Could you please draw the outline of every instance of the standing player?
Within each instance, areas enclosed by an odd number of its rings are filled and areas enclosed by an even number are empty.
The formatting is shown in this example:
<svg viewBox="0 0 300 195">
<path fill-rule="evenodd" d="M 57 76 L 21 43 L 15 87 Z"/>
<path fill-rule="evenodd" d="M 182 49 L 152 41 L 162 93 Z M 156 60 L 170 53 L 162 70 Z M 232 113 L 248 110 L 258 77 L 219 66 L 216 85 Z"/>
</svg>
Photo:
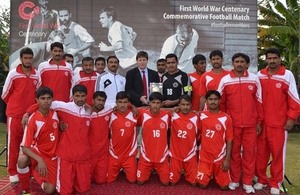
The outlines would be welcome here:
<svg viewBox="0 0 300 195">
<path fill-rule="evenodd" d="M 206 102 L 208 107 L 208 111 L 203 111 L 200 116 L 201 124 L 201 147 L 199 153 L 199 157 L 197 177 L 198 182 L 201 188 L 206 188 L 213 174 L 216 182 L 222 190 L 228 190 L 228 186 L 230 182 L 230 176 L 229 171 L 230 165 L 231 147 L 232 149 L 233 132 L 232 121 L 229 115 L 219 110 L 220 97 L 221 97 L 219 92 L 214 90 L 209 90 L 206 95 Z"/>
<path fill-rule="evenodd" d="M 188 76 L 185 72 L 184 72 L 178 69 L 178 59 L 176 55 L 174 54 L 168 54 L 166 57 L 166 61 L 167 71 L 168 72 L 163 75 L 163 95 L 164 99 L 163 106 L 167 108 L 171 108 L 176 106 L 178 105 L 179 97 L 184 94 L 189 94 L 190 96 L 191 90 L 190 82 Z"/>
<path fill-rule="evenodd" d="M 260 190 L 268 184 L 271 188 L 270 194 L 281 194 L 279 189 L 283 181 L 284 173 L 286 146 L 288 131 L 292 129 L 297 118 L 299 116 L 300 106 L 299 96 L 297 92 L 295 79 L 292 72 L 288 70 L 281 64 L 280 51 L 275 48 L 271 48 L 266 51 L 266 62 L 268 66 L 260 71 L 258 74 L 262 87 L 262 94 L 264 114 L 264 121 L 262 133 L 258 137 L 257 144 L 256 175 L 258 178 L 258 182 L 254 186 L 255 190 Z M 268 178 L 266 172 L 270 157 L 270 153 L 272 157 L 271 167 L 270 165 L 271 178 Z"/>
<path fill-rule="evenodd" d="M 174 113 L 171 119 L 171 127 L 170 150 L 170 157 L 171 155 L 170 164 L 170 180 L 171 184 L 175 184 L 179 181 L 182 170 L 186 171 L 185 172 L 185 178 L 191 185 L 196 185 L 197 165 L 197 155 L 196 157 L 197 144 L 196 146 L 199 123 L 199 118 L 197 114 L 191 111 L 192 105 L 192 100 L 190 96 L 186 95 L 182 95 L 179 99 L 179 113 Z"/>
<path fill-rule="evenodd" d="M 192 73 L 189 74 L 190 82 L 191 80 L 192 90 L 192 109 L 195 110 L 199 110 L 200 102 L 200 93 L 199 95 L 200 89 L 200 82 L 202 74 L 204 74 L 206 70 L 206 60 L 205 56 L 201 54 L 198 54 L 194 56 L 192 60 L 193 61 L 193 65 L 196 71 Z"/>
<path fill-rule="evenodd" d="M 223 53 L 219 50 L 215 50 L 211 52 L 209 56 L 210 58 L 210 63 L 211 63 L 213 67 L 212 70 L 209 71 L 204 73 L 201 77 L 200 84 L 200 92 L 199 90 L 200 97 L 200 111 L 204 109 L 205 105 L 205 96 L 208 90 L 217 90 L 219 85 L 219 83 L 222 78 L 230 72 L 222 68 L 223 60 Z"/>
<path fill-rule="evenodd" d="M 101 91 L 96 91 L 93 95 L 93 104 L 91 118 L 91 124 L 89 132 L 90 153 L 91 157 L 91 172 L 92 180 L 99 184 L 106 182 L 106 178 L 108 171 L 109 147 L 109 135 L 108 137 L 109 129 L 108 127 L 112 110 L 109 106 L 105 106 L 105 102 L 107 98 L 105 92 Z"/>
<path fill-rule="evenodd" d="M 31 105 L 35 103 L 35 92 L 37 87 L 38 81 L 38 75 L 34 68 L 32 64 L 33 56 L 33 51 L 29 48 L 23 48 L 20 52 L 20 57 L 21 63 L 14 69 L 9 72 L 4 85 L 2 95 L 2 99 L 7 105 L 6 113 L 7 117 L 8 139 L 8 168 L 9 178 L 12 183 L 18 182 L 19 181 L 17 173 L 17 161 L 19 152 L 20 144 L 22 140 L 23 134 L 23 128 L 21 124 L 22 117 L 25 113 L 27 108 Z"/>
<path fill-rule="evenodd" d="M 73 71 L 71 64 L 65 62 L 62 58 L 64 52 L 63 49 L 64 48 L 63 44 L 58 42 L 53 42 L 50 47 L 52 58 L 49 60 L 41 63 L 38 68 L 39 75 L 40 79 L 39 81 L 41 86 L 46 86 L 53 90 L 54 96 L 54 100 L 64 101 L 65 102 L 69 102 L 70 100 L 70 93 L 72 85 Z"/>
<path fill-rule="evenodd" d="M 77 85 L 77 84 L 84 85 L 87 89 L 87 94 L 86 103 L 89 103 L 87 104 L 92 105 L 93 101 L 93 95 L 98 74 L 94 71 L 94 62 L 93 58 L 89 57 L 84 57 L 82 60 L 82 70 L 76 74 L 74 76 L 74 84 Z"/>
<path fill-rule="evenodd" d="M 232 116 L 234 132 L 230 171 L 232 183 L 231 181 L 229 187 L 232 190 L 239 186 L 239 182 L 242 178 L 243 187 L 247 193 L 256 193 L 252 185 L 252 181 L 255 175 L 256 144 L 257 136 L 261 131 L 261 124 L 263 119 L 263 115 L 261 91 L 261 86 L 257 76 L 247 71 L 246 60 L 250 58 L 242 53 L 235 53 L 232 57 L 233 70 L 221 79 L 218 91 L 221 93 L 221 105 L 220 103 L 221 110 Z"/>
<path fill-rule="evenodd" d="M 138 124 L 142 127 L 142 136 L 141 153 L 140 158 L 138 164 L 137 174 L 137 178 L 138 184 L 142 184 L 149 179 L 152 169 L 156 169 L 155 170 L 159 176 L 160 180 L 163 185 L 169 185 L 169 170 L 168 155 L 167 132 L 169 127 L 170 119 L 169 113 L 160 109 L 162 105 L 163 97 L 161 93 L 157 92 L 153 92 L 149 97 L 150 104 L 150 110 L 147 110 L 141 113 Z"/>
<path fill-rule="evenodd" d="M 116 99 L 116 112 L 112 113 L 111 120 L 109 125 L 110 133 L 109 164 L 108 169 L 107 182 L 110 183 L 116 180 L 121 168 L 123 168 L 125 172 L 127 179 L 130 183 L 134 183 L 136 180 L 136 174 L 137 166 L 135 157 L 137 153 L 136 126 L 137 121 L 132 111 L 128 109 L 129 99 L 125 91 L 117 92 Z"/>
<path fill-rule="evenodd" d="M 162 82 L 163 74 L 167 73 L 166 72 L 166 60 L 164 58 L 160 58 L 162 59 L 157 60 L 156 64 L 157 72 L 159 76 L 159 81 Z"/>
<path fill-rule="evenodd" d="M 106 61 L 104 57 L 97 57 L 95 60 L 95 68 L 96 72 L 100 75 L 98 76 L 101 76 L 107 73 L 105 70 L 106 66 Z"/>
<path fill-rule="evenodd" d="M 27 127 L 25 129 L 22 143 L 21 144 L 23 154 L 20 154 L 18 161 L 18 169 L 20 182 L 23 189 L 23 194 L 30 193 L 30 187 L 29 182 L 30 178 L 30 174 L 32 174 L 36 181 L 42 188 L 45 193 L 50 194 L 54 193 L 55 191 L 57 175 L 57 157 L 55 153 L 57 145 L 59 138 L 58 123 L 58 117 L 56 112 L 50 109 L 51 104 L 53 97 L 53 93 L 51 89 L 46 87 L 42 87 L 37 90 L 36 95 L 36 99 L 39 107 L 37 111 L 30 117 Z M 31 168 L 28 167 L 31 165 Z"/>
</svg>

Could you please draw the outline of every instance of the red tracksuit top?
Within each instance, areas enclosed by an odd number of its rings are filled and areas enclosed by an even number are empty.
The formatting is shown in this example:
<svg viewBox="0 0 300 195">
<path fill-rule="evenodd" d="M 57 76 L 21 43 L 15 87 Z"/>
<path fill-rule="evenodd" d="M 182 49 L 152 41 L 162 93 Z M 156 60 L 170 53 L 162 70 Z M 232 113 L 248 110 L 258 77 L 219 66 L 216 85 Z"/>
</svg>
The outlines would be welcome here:
<svg viewBox="0 0 300 195">
<path fill-rule="evenodd" d="M 297 91 L 295 79 L 292 73 L 288 70 L 286 70 L 284 66 L 281 66 L 279 70 L 275 74 L 271 75 L 268 74 L 268 67 L 258 72 L 258 77 L 260 80 L 262 87 L 262 94 L 264 114 L 264 123 L 269 126 L 283 128 L 288 118 L 296 120 L 300 113 L 300 105 L 299 96 Z"/>
<path fill-rule="evenodd" d="M 39 65 L 38 70 L 40 78 L 39 80 L 40 84 L 38 85 L 42 86 L 46 86 L 52 89 L 54 97 L 52 98 L 55 100 L 61 101 L 68 102 L 70 101 L 72 84 L 73 80 L 73 71 L 72 66 L 64 61 L 62 61 L 62 63 L 58 65 L 53 63 L 52 59 L 49 60 L 44 62 L 43 62 Z"/>
<path fill-rule="evenodd" d="M 261 85 L 259 80 L 257 76 L 252 73 L 245 71 L 243 77 L 237 77 L 233 70 L 229 74 L 223 77 L 220 82 L 218 90 L 221 94 L 221 102 L 220 104 L 221 110 L 225 112 L 231 116 L 233 123 L 233 127 L 254 127 L 262 122 L 263 118 L 262 98 Z"/>
<path fill-rule="evenodd" d="M 81 84 L 79 85 L 84 85 L 87 89 L 87 94 L 86 103 L 87 103 L 92 106 L 93 102 L 92 103 L 93 95 L 95 90 L 95 86 L 97 78 L 97 74 L 94 70 L 91 74 L 86 74 L 85 72 L 81 71 L 79 73 L 74 75 L 74 82 L 73 80 L 74 85 Z"/>
<path fill-rule="evenodd" d="M 61 101 L 53 101 L 51 107 L 51 108 L 56 110 L 58 114 L 60 121 L 67 124 L 67 128 L 62 131 L 58 145 L 57 150 L 57 156 L 65 160 L 70 161 L 84 161 L 90 159 L 90 147 L 89 143 L 88 136 L 89 131 L 91 122 L 90 111 L 86 110 L 83 106 L 77 106 L 74 102 L 70 102 L 66 103 Z"/>
<path fill-rule="evenodd" d="M 29 76 L 26 76 L 22 69 L 21 64 L 14 69 L 9 72 L 7 77 L 3 88 L 2 97 L 3 101 L 7 104 L 6 115 L 10 117 L 22 117 L 24 113 L 25 113 L 27 108 L 36 102 L 35 95 L 38 84 L 38 75 L 37 71 L 33 68 L 31 68 L 31 72 Z"/>
</svg>

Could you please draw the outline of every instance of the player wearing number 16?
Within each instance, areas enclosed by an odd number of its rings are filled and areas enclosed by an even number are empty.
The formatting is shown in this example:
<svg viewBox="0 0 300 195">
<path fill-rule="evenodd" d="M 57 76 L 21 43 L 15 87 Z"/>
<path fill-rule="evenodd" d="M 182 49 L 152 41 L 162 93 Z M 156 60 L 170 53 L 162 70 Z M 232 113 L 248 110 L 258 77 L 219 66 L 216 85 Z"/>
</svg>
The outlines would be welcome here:
<svg viewBox="0 0 300 195">
<path fill-rule="evenodd" d="M 137 153 L 136 126 L 137 120 L 134 116 L 133 112 L 129 108 L 128 110 L 129 99 L 125 91 L 117 92 L 116 99 L 116 111 L 112 113 L 109 126 L 110 135 L 109 160 L 107 182 L 110 183 L 116 180 L 121 168 L 123 168 L 125 172 L 127 180 L 131 183 L 134 183 L 136 180 L 136 172 L 137 166 L 135 157 Z"/>
<path fill-rule="evenodd" d="M 160 109 L 162 105 L 163 97 L 161 93 L 157 92 L 153 92 L 149 97 L 150 104 L 150 110 L 146 110 L 140 113 L 141 114 L 139 118 L 138 125 L 142 127 L 142 136 L 141 153 L 140 158 L 138 164 L 137 174 L 137 178 L 138 184 L 142 184 L 149 179 L 152 169 L 156 169 L 155 170 L 159 176 L 160 180 L 163 185 L 169 185 L 169 165 L 167 155 L 168 157 L 167 133 L 170 122 L 169 121 L 170 119 L 169 112 Z"/>
</svg>

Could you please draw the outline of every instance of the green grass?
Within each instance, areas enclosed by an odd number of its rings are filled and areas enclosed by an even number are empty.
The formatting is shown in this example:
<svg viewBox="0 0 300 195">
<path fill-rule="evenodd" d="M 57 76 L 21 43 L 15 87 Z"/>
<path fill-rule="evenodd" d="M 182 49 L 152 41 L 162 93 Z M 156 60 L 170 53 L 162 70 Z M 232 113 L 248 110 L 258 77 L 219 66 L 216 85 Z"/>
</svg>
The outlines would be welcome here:
<svg viewBox="0 0 300 195">
<path fill-rule="evenodd" d="M 300 194 L 300 182 L 299 184 L 300 176 L 300 140 L 300 133 L 299 129 L 296 131 L 290 132 L 289 135 L 287 147 L 286 168 L 286 175 L 292 183 L 292 185 L 289 185 L 286 181 L 285 184 L 288 189 L 288 193 L 294 195 Z M 6 125 L 2 123 L 0 123 L 0 152 L 5 147 L 6 143 Z M 7 175 L 7 171 L 5 167 L 0 166 L 0 178 Z M 4 152 L 0 157 L 0 165 L 5 165 L 5 157 L 6 153 Z"/>
</svg>

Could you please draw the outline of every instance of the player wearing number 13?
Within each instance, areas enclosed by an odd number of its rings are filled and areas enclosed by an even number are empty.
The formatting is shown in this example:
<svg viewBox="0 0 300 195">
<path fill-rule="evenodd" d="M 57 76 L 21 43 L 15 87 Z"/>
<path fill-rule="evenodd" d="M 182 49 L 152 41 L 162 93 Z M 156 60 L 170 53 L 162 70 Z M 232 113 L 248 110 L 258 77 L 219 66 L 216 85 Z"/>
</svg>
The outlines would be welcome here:
<svg viewBox="0 0 300 195">
<path fill-rule="evenodd" d="M 172 123 L 171 124 L 170 152 L 171 159 L 170 160 L 170 181 L 173 185 L 178 182 L 180 178 L 182 169 L 184 169 L 185 173 L 185 180 L 194 185 L 196 185 L 197 161 L 196 152 L 197 148 L 196 141 L 199 125 L 199 118 L 197 114 L 191 111 L 192 107 L 192 98 L 187 95 L 182 95 L 179 99 L 179 106 L 180 112 L 174 113 L 171 119 Z"/>
<path fill-rule="evenodd" d="M 137 119 L 134 116 L 133 112 L 128 109 L 129 99 L 125 91 L 117 92 L 116 99 L 116 107 L 117 111 L 112 113 L 110 122 L 109 126 L 110 134 L 109 161 L 107 181 L 108 183 L 112 182 L 116 180 L 121 168 L 123 168 L 126 174 L 127 180 L 133 184 L 136 180 L 136 172 L 137 166 L 135 157 L 137 153 L 136 128 Z"/>
<path fill-rule="evenodd" d="M 230 182 L 230 177 L 229 173 L 231 150 L 232 146 L 233 134 L 233 130 L 232 121 L 229 115 L 219 110 L 220 95 L 219 91 L 211 90 L 206 93 L 206 103 L 208 107 L 208 111 L 204 111 L 200 114 L 201 147 L 199 153 L 199 157 L 197 177 L 198 182 L 201 188 L 205 188 L 208 184 L 210 180 L 213 174 L 216 182 L 222 190 L 227 190 Z"/>
<path fill-rule="evenodd" d="M 154 92 L 149 96 L 150 106 L 150 110 L 146 110 L 142 112 L 139 118 L 138 122 L 138 126 L 141 126 L 143 130 L 142 135 L 141 153 L 138 165 L 137 174 L 137 178 L 138 184 L 142 184 L 149 179 L 150 173 L 154 168 L 159 176 L 160 180 L 163 185 L 169 185 L 169 171 L 168 156 L 167 133 L 168 129 L 170 122 L 169 123 L 170 117 L 167 111 L 160 110 L 161 106 L 162 106 L 163 96 L 160 92 Z"/>
</svg>

